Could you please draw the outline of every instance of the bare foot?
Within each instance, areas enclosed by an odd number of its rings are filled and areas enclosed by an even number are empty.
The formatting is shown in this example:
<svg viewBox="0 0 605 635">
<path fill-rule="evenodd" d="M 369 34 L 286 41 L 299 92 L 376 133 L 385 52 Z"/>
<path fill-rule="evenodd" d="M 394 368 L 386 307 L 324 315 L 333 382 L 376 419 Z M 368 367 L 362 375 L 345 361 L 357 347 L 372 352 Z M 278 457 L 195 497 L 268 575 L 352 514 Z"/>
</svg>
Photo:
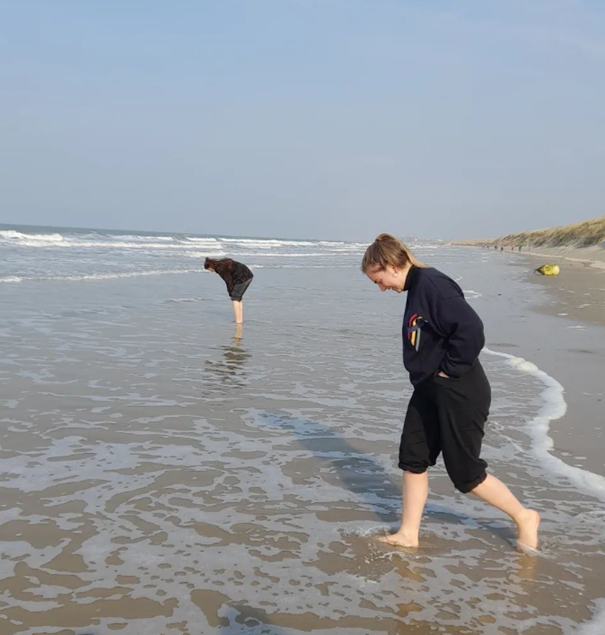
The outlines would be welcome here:
<svg viewBox="0 0 605 635">
<path fill-rule="evenodd" d="M 518 535 L 517 546 L 522 550 L 536 550 L 538 546 L 538 529 L 540 522 L 540 516 L 538 512 L 534 510 L 526 510 L 517 520 Z"/>
<path fill-rule="evenodd" d="M 398 532 L 385 536 L 378 536 L 377 540 L 386 544 L 394 546 L 403 547 L 413 548 L 418 547 L 419 542 L 417 538 L 415 539 L 407 537 L 404 533 Z"/>
</svg>

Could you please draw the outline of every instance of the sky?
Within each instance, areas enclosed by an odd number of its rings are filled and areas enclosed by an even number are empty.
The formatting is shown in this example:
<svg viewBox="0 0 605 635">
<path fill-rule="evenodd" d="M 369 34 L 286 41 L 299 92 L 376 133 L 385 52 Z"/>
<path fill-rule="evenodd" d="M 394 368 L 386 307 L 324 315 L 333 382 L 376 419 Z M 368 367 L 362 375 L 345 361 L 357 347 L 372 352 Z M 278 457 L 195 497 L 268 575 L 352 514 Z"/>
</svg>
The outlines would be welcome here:
<svg viewBox="0 0 605 635">
<path fill-rule="evenodd" d="M 107 0 L 0 0 L 0 223 L 70 226 L 257 236 L 370 240 L 381 232 L 435 239 L 487 237 L 579 221 L 605 214 L 605 3 L 600 0 L 436 0 L 431 2 L 399 0 Z"/>
</svg>

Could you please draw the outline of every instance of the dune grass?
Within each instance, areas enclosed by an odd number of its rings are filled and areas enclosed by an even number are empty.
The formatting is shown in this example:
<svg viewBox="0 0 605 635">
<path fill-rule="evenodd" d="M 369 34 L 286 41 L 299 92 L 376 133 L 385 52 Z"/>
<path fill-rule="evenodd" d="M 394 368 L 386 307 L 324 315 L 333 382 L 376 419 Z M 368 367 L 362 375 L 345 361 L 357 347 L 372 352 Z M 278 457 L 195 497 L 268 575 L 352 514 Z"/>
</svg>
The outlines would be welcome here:
<svg viewBox="0 0 605 635">
<path fill-rule="evenodd" d="M 483 246 L 523 247 L 564 248 L 578 248 L 599 246 L 605 248 L 605 215 L 593 219 L 563 226 L 515 233 L 494 239 L 472 239 L 461 241 L 452 241 L 451 244 Z"/>
<path fill-rule="evenodd" d="M 508 235 L 492 241 L 492 244 L 517 245 L 531 245 L 537 247 L 588 247 L 601 245 L 605 246 L 605 215 L 590 220 L 563 226 L 523 232 Z"/>
</svg>

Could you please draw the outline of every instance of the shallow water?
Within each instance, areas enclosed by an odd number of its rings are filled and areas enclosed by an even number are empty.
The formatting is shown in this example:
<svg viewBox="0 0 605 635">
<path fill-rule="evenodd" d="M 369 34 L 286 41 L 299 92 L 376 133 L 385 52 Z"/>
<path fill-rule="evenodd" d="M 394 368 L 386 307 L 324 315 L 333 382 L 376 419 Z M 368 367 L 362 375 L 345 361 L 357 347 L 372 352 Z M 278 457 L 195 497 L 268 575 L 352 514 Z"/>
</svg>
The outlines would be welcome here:
<svg viewBox="0 0 605 635">
<path fill-rule="evenodd" d="M 217 276 L 187 274 L 86 281 L 29 281 L 3 287 L 4 322 L 0 339 L 0 485 L 0 608 L 4 633 L 244 633 L 293 634 L 309 632 L 478 635 L 508 633 L 547 634 L 600 633 L 605 555 L 602 477 L 586 468 L 576 475 L 550 459 L 548 424 L 565 405 L 564 394 L 546 374 L 514 357 L 485 352 L 481 358 L 492 383 L 494 400 L 483 453 L 493 472 L 542 514 L 542 544 L 538 558 L 515 553 L 512 523 L 480 501 L 455 493 L 440 462 L 431 473 L 431 492 L 418 551 L 392 550 L 371 538 L 396 525 L 400 504 L 395 456 L 409 388 L 401 362 L 400 321 L 405 297 L 379 293 L 352 265 L 348 268 L 265 268 L 258 272 L 245 302 L 245 325 L 240 337 L 231 323 L 231 308 Z M 456 277 L 489 324 L 494 306 L 485 300 L 496 291 L 492 274 L 506 266 L 477 250 L 426 249 L 421 255 Z M 508 336 L 504 329 L 487 337 L 495 353 Z M 531 333 L 541 319 L 527 311 L 523 328 Z M 499 278 L 504 294 L 512 281 Z"/>
</svg>

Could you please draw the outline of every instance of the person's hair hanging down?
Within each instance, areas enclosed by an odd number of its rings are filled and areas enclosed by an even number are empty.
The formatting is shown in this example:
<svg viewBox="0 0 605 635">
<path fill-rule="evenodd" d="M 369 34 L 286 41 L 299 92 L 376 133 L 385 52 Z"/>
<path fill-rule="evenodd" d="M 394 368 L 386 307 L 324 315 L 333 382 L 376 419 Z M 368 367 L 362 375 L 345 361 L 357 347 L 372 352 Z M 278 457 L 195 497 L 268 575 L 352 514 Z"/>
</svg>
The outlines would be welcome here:
<svg viewBox="0 0 605 635">
<path fill-rule="evenodd" d="M 204 269 L 211 269 L 216 272 L 229 269 L 234 261 L 231 258 L 215 259 L 206 256 L 204 263 Z"/>
<path fill-rule="evenodd" d="M 373 243 L 368 246 L 362 261 L 361 269 L 363 273 L 367 272 L 368 268 L 378 265 L 381 269 L 385 269 L 387 265 L 405 267 L 408 263 L 415 267 L 425 268 L 427 266 L 415 258 L 408 247 L 399 239 L 389 234 L 383 233 L 376 237 Z"/>
<path fill-rule="evenodd" d="M 253 279 L 253 273 L 247 266 L 230 258 L 216 259 L 207 257 L 204 262 L 204 269 L 215 272 L 222 278 L 226 285 L 230 297 L 233 302 L 236 323 L 239 324 L 243 322 L 243 296 Z"/>
</svg>

